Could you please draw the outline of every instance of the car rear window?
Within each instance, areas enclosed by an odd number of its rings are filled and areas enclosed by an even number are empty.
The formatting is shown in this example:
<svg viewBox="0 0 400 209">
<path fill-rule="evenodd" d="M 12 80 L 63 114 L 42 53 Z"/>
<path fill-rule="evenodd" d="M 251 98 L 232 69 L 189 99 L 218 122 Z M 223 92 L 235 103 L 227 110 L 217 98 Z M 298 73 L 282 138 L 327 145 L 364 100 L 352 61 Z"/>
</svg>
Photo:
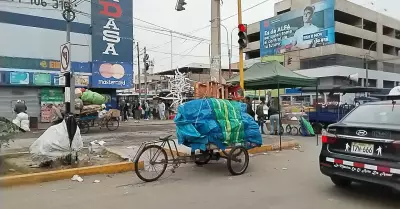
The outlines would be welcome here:
<svg viewBox="0 0 400 209">
<path fill-rule="evenodd" d="M 396 125 L 400 125 L 400 105 L 376 105 L 369 104 L 365 105 L 362 105 L 358 107 L 353 111 L 346 117 L 343 120 L 343 122 L 352 123 L 374 123 L 383 124 Z"/>
</svg>

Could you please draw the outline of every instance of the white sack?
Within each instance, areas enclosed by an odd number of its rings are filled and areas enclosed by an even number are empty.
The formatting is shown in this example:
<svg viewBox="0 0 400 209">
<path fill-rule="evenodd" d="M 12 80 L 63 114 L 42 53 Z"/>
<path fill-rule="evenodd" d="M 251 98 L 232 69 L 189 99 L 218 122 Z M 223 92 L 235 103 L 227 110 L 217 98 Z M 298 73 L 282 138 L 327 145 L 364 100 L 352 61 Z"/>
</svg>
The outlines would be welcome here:
<svg viewBox="0 0 400 209">
<path fill-rule="evenodd" d="M 43 162 L 43 161 L 54 160 L 58 158 L 63 157 L 71 153 L 80 151 L 83 147 L 83 141 L 81 136 L 79 127 L 78 126 L 71 146 L 69 146 L 69 141 L 66 123 L 63 121 L 62 123 L 49 127 L 30 147 L 30 152 L 32 155 L 33 160 L 37 160 Z"/>
<path fill-rule="evenodd" d="M 28 120 L 23 120 L 20 122 L 21 126 L 19 127 L 28 132 L 30 131 L 29 124 L 30 126 L 30 121 Z"/>
<path fill-rule="evenodd" d="M 24 113 L 19 113 L 16 118 L 20 121 L 25 120 L 29 120 L 29 118 L 28 114 Z"/>
</svg>

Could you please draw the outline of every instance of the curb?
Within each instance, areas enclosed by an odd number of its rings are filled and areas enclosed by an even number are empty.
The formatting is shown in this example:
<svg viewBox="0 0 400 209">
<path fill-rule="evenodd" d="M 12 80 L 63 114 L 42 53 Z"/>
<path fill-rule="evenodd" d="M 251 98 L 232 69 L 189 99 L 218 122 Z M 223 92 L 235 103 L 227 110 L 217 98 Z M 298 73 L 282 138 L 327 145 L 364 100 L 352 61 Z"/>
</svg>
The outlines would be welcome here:
<svg viewBox="0 0 400 209">
<path fill-rule="evenodd" d="M 0 187 L 7 187 L 21 185 L 39 183 L 59 180 L 68 179 L 75 175 L 79 175 L 84 176 L 100 174 L 109 174 L 127 172 L 134 170 L 134 163 L 130 162 L 123 162 L 117 163 L 103 165 L 69 169 L 53 171 L 28 174 L 18 175 L 12 176 L 0 177 Z M 139 162 L 139 168 L 143 168 L 144 166 L 143 162 Z"/>
</svg>

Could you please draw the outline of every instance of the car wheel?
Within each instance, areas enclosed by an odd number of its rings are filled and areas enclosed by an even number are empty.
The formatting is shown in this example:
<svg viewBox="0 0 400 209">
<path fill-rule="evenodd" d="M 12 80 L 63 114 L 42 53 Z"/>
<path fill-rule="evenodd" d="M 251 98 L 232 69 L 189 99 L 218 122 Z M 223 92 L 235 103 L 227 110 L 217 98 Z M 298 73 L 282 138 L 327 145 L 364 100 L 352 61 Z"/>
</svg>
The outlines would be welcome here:
<svg viewBox="0 0 400 209">
<path fill-rule="evenodd" d="M 341 187 L 346 187 L 350 186 L 352 182 L 351 180 L 339 177 L 331 177 L 331 180 L 336 186 Z"/>
</svg>

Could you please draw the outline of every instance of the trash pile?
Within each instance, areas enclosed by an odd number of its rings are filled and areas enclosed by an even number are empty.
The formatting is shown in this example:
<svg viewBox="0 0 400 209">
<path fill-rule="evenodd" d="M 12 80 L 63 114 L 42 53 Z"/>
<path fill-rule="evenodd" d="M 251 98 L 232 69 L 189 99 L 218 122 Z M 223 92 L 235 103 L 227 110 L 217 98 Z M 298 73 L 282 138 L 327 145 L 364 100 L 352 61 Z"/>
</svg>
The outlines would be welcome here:
<svg viewBox="0 0 400 209">
<path fill-rule="evenodd" d="M 194 151 L 198 149 L 202 150 L 206 150 L 207 144 L 211 143 L 223 150 L 230 146 L 240 143 L 250 148 L 261 146 L 262 142 L 262 138 L 260 133 L 258 124 L 256 122 L 250 115 L 246 113 L 246 104 L 234 101 L 220 99 L 208 98 L 206 99 L 199 99 L 190 101 L 183 104 L 178 107 L 178 112 L 174 120 L 176 124 L 176 131 L 179 144 L 183 144 L 189 147 Z"/>
</svg>

